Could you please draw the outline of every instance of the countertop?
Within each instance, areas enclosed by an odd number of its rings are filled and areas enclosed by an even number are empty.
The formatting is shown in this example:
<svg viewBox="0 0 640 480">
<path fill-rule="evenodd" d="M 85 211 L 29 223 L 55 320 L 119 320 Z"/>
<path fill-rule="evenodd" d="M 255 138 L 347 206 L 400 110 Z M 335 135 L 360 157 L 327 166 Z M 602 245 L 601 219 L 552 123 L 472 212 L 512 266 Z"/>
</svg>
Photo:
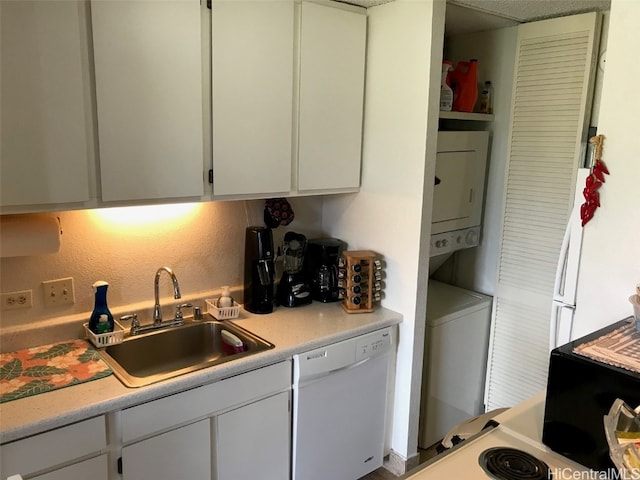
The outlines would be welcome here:
<svg viewBox="0 0 640 480">
<path fill-rule="evenodd" d="M 339 303 L 324 304 L 315 302 L 307 306 L 291 309 L 280 307 L 267 315 L 255 315 L 242 310 L 239 318 L 230 321 L 275 344 L 275 348 L 245 358 L 200 370 L 141 388 L 126 388 L 114 375 L 98 380 L 0 404 L 0 443 L 5 443 L 99 415 L 122 409 L 279 362 L 290 358 L 296 354 L 400 323 L 402 319 L 401 314 L 381 307 L 371 313 L 347 314 Z"/>
<path fill-rule="evenodd" d="M 536 442 L 541 443 L 544 420 L 544 414 L 546 394 L 546 390 L 542 390 L 531 398 L 517 405 L 494 417 L 494 420 L 512 430 Z"/>
</svg>

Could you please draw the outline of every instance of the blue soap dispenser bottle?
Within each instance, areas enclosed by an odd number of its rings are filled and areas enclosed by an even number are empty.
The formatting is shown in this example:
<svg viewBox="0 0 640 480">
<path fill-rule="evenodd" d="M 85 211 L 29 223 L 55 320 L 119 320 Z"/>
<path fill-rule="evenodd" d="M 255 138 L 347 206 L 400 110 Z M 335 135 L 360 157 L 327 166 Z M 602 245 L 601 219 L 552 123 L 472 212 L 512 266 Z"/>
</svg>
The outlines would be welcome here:
<svg viewBox="0 0 640 480">
<path fill-rule="evenodd" d="M 101 334 L 113 332 L 114 328 L 114 321 L 113 316 L 109 310 L 107 304 L 107 291 L 109 284 L 104 281 L 98 281 L 93 284 L 93 286 L 95 293 L 95 300 L 94 309 L 91 315 L 89 323 L 89 329 L 95 334 Z"/>
</svg>

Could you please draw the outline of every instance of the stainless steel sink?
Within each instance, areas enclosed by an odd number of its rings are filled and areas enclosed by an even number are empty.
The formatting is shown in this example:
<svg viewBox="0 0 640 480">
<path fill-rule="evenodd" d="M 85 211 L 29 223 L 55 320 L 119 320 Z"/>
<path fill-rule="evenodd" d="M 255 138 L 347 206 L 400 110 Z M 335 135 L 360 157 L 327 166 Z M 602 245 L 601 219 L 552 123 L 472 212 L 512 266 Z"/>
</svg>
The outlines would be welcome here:
<svg viewBox="0 0 640 480">
<path fill-rule="evenodd" d="M 140 387 L 197 370 L 242 358 L 275 347 L 271 343 L 233 324 L 213 320 L 208 321 L 188 323 L 182 326 L 126 338 L 122 343 L 107 347 L 101 352 L 104 359 L 112 369 L 117 377 L 128 387 Z M 245 352 L 235 353 L 224 349 L 220 333 L 225 329 L 241 339 L 245 346 Z"/>
</svg>

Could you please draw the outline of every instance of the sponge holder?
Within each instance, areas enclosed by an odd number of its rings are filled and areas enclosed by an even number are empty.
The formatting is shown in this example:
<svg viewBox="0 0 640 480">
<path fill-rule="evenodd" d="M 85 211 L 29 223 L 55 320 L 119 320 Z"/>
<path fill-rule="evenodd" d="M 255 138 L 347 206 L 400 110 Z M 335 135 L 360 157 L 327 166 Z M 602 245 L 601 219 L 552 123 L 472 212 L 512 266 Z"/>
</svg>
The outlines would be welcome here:
<svg viewBox="0 0 640 480">
<path fill-rule="evenodd" d="M 233 301 L 233 306 L 229 307 L 218 307 L 217 305 L 218 299 L 207 299 L 205 300 L 207 307 L 207 313 L 208 313 L 218 320 L 222 320 L 233 319 L 239 317 L 240 311 L 240 306 L 237 302 Z"/>
<path fill-rule="evenodd" d="M 114 330 L 115 331 L 101 334 L 96 334 L 89 329 L 89 324 L 84 322 L 83 326 L 86 333 L 86 337 L 92 344 L 98 348 L 102 348 L 121 343 L 124 339 L 125 329 L 114 319 Z"/>
</svg>

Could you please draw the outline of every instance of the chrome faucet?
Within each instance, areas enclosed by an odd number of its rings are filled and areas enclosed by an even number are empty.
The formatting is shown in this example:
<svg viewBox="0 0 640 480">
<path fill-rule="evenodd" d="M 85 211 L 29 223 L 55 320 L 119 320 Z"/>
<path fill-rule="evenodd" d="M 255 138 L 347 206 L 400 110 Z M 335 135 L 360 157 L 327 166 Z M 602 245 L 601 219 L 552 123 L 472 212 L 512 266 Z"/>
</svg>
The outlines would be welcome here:
<svg viewBox="0 0 640 480">
<path fill-rule="evenodd" d="M 181 295 L 178 280 L 171 268 L 165 266 L 158 269 L 155 275 L 154 290 L 155 298 L 154 315 L 153 317 L 154 321 L 154 325 L 159 326 L 162 322 L 162 316 L 161 309 L 159 301 L 159 281 L 161 272 L 163 271 L 167 272 L 170 276 L 172 281 L 175 299 L 180 299 Z"/>
</svg>

